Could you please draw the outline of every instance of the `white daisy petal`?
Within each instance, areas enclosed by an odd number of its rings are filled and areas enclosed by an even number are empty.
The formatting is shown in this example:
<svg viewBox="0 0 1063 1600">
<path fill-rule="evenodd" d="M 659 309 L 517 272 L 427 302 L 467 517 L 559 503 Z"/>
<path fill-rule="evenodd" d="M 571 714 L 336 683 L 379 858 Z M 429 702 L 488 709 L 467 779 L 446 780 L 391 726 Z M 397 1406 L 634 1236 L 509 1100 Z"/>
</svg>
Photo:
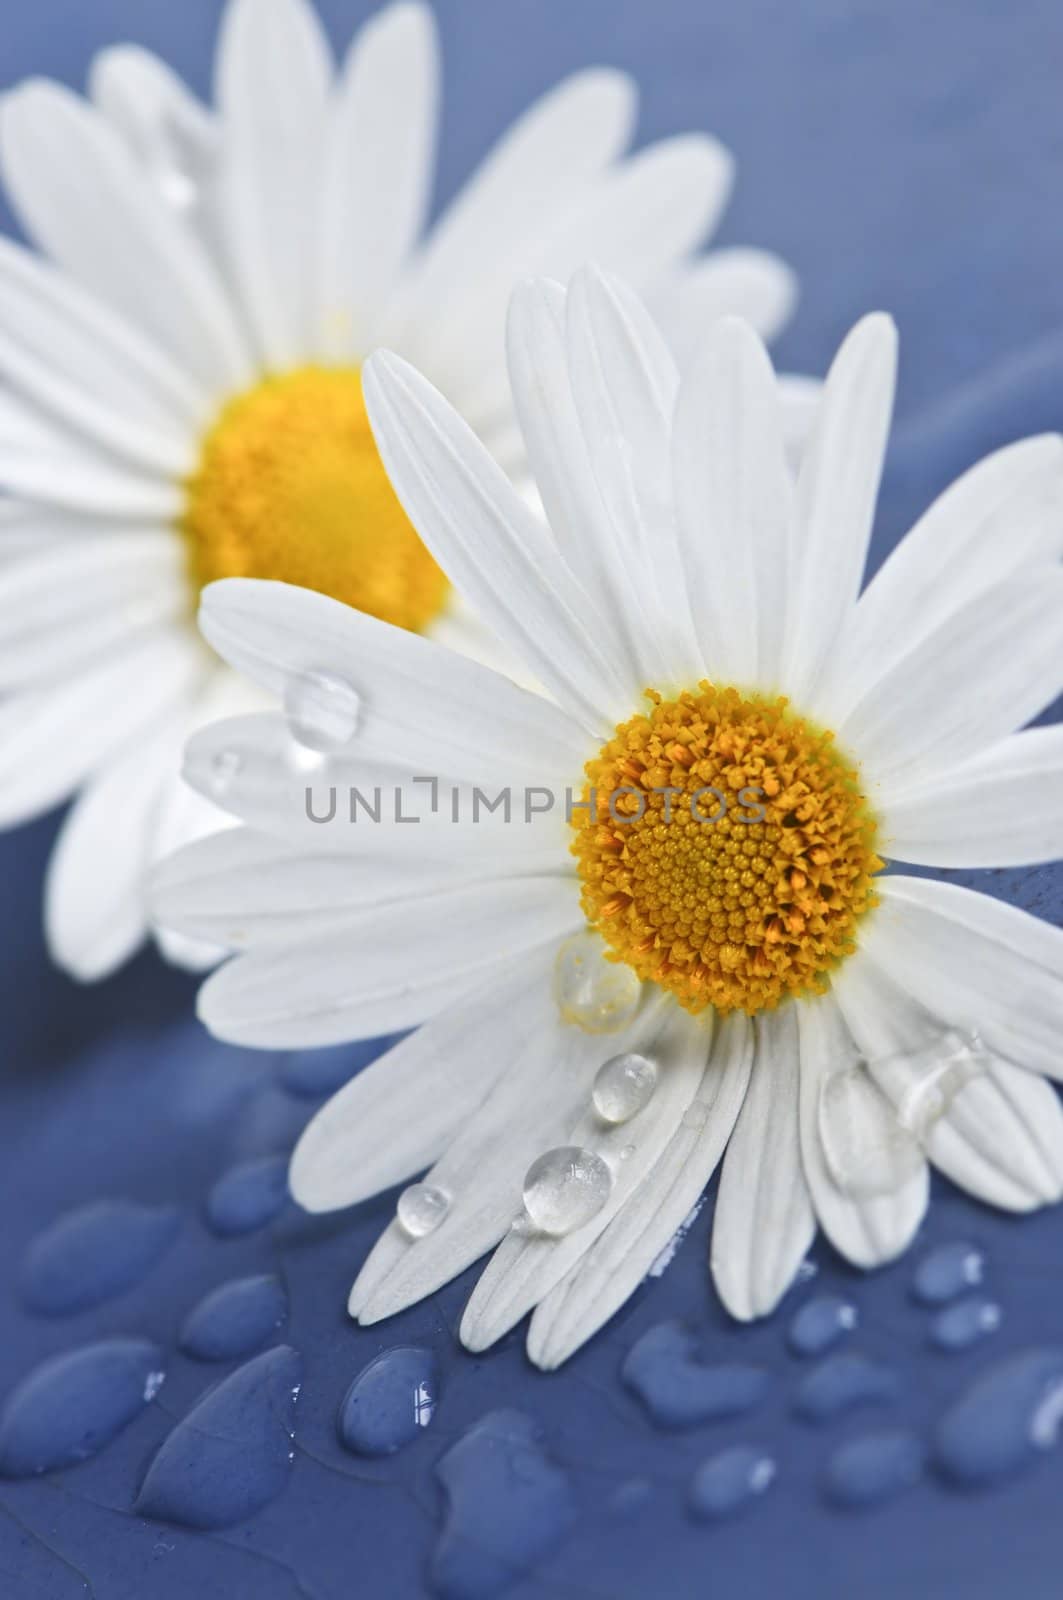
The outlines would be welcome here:
<svg viewBox="0 0 1063 1600">
<path fill-rule="evenodd" d="M 857 751 L 865 772 L 885 787 L 932 780 L 950 773 L 958 763 L 978 755 L 1028 721 L 1054 699 L 1063 683 L 1063 569 L 1044 567 L 984 591 L 957 611 L 884 673 L 836 728 L 844 748 Z"/>
<path fill-rule="evenodd" d="M 183 553 L 177 540 L 164 530 L 142 529 L 50 546 L 0 570 L 0 691 L 57 682 L 111 651 L 135 635 L 180 618 L 188 602 Z"/>
<path fill-rule="evenodd" d="M 908 1247 L 925 1213 L 929 1194 L 928 1166 L 911 1134 L 900 1125 L 894 1108 L 876 1086 L 860 1057 L 834 998 L 830 996 L 802 1002 L 798 1011 L 800 1042 L 800 1132 L 803 1169 L 818 1222 L 837 1250 L 853 1264 L 870 1269 L 896 1257 Z M 846 1093 L 831 1093 L 826 1084 L 837 1073 L 834 1083 L 846 1085 Z"/>
<path fill-rule="evenodd" d="M 762 343 L 746 324 L 730 317 L 714 325 L 680 386 L 673 437 L 676 510 L 683 538 L 690 596 L 708 671 L 713 678 L 743 686 L 775 686 L 780 643 L 785 626 L 792 561 L 792 491 L 784 455 L 776 380 Z"/>
<path fill-rule="evenodd" d="M 979 1033 L 994 1052 L 1048 1076 L 1063 1077 L 1063 1060 L 1059 1044 L 1063 1019 L 1063 931 L 1007 903 L 951 883 L 892 874 L 878 881 L 882 904 L 868 918 L 861 939 L 862 949 L 895 984 L 951 1027 Z"/>
<path fill-rule="evenodd" d="M 400 0 L 372 18 L 354 38 L 329 133 L 321 201 L 322 238 L 316 346 L 326 358 L 363 357 L 373 346 L 382 310 L 422 230 L 429 199 L 433 170 L 439 95 L 438 41 L 434 19 L 426 5 Z"/>
<path fill-rule="evenodd" d="M 756 1020 L 756 1053 L 747 1093 L 725 1156 L 717 1196 L 711 1246 L 711 1269 L 718 1294 L 730 1314 L 743 1322 L 770 1313 L 789 1287 L 815 1234 L 815 1217 L 801 1162 L 799 1139 L 799 1044 L 794 1006 L 761 1014 Z"/>
<path fill-rule="evenodd" d="M 143 640 L 134 640 L 61 686 L 17 695 L 0 704 L 0 825 L 8 826 L 27 820 L 62 800 L 127 741 L 153 727 L 161 716 L 189 693 L 203 667 L 201 649 L 183 630 L 161 630 Z"/>
<path fill-rule="evenodd" d="M 658 1063 L 657 1085 L 647 1105 L 633 1118 L 617 1127 L 606 1124 L 589 1106 L 563 1141 L 565 1145 L 589 1150 L 602 1158 L 611 1169 L 612 1182 L 606 1202 L 592 1219 L 562 1237 L 518 1229 L 504 1239 L 483 1273 L 466 1308 L 459 1333 L 464 1347 L 474 1351 L 484 1350 L 498 1340 L 549 1293 L 585 1255 L 665 1152 L 701 1084 L 709 1041 L 705 1025 L 673 1006 L 647 1008 L 633 1038 L 616 1042 L 616 1051 L 637 1048 L 649 1053 Z"/>
<path fill-rule="evenodd" d="M 943 867 L 974 867 L 1026 865 L 1063 857 L 1063 726 L 1029 729 L 1014 735 L 930 783 L 892 793 L 885 789 L 879 801 L 887 839 L 886 850 L 891 859 Z"/>
<path fill-rule="evenodd" d="M 428 1168 L 463 1134 L 503 1073 L 512 1072 L 511 1057 L 527 1051 L 530 1034 L 540 1038 L 547 1015 L 544 1005 L 552 951 L 526 958 L 515 972 L 499 975 L 373 1061 L 328 1101 L 307 1126 L 293 1154 L 289 1180 L 294 1199 L 308 1212 L 337 1210 L 370 1197 Z"/>
<path fill-rule="evenodd" d="M 85 983 L 99 980 L 124 962 L 142 943 L 147 932 L 146 878 L 160 797 L 179 756 L 184 717 L 173 714 L 154 737 L 137 742 L 88 782 L 66 819 L 48 865 L 45 892 L 45 929 L 51 957 L 67 972 Z"/>
<path fill-rule="evenodd" d="M 736 1013 L 718 1025 L 698 1092 L 663 1154 L 598 1239 L 558 1285 L 540 1303 L 532 1317 L 528 1338 L 528 1355 L 537 1366 L 551 1371 L 584 1344 L 631 1295 L 688 1217 L 724 1153 L 747 1090 L 753 1054 L 753 1029 L 744 1014 Z"/>
<path fill-rule="evenodd" d="M 813 430 L 823 391 L 823 381 L 802 375 L 784 373 L 778 376 L 779 397 L 782 410 L 782 425 L 785 450 L 788 462 L 796 477 Z"/>
<path fill-rule="evenodd" d="M 909 535 L 896 547 L 859 600 L 841 640 L 830 678 L 819 698 L 823 715 L 835 727 L 887 671 L 952 615 L 996 584 L 1063 555 L 1063 438 L 1047 434 L 1005 447 L 972 467 L 934 502 Z"/>
<path fill-rule="evenodd" d="M 416 903 L 404 902 L 357 911 L 324 934 L 287 945 L 273 944 L 234 959 L 207 980 L 199 995 L 199 1016 L 222 1039 L 269 1048 L 301 1048 L 394 1032 L 420 1023 L 482 984 L 494 969 L 519 958 L 523 952 L 570 934 L 580 922 L 579 906 L 570 888 L 557 879 L 525 879 L 433 890 Z"/>
<path fill-rule="evenodd" d="M 307 0 L 231 0 L 224 17 L 216 66 L 217 94 L 224 132 L 219 159 L 220 216 L 230 269 L 254 333 L 257 350 L 268 365 L 277 369 L 297 366 L 315 344 L 316 248 L 332 65 L 327 41 L 316 13 Z"/>
<path fill-rule="evenodd" d="M 127 44 L 105 48 L 91 62 L 88 89 L 93 103 L 124 139 L 131 152 L 161 185 L 174 206 L 188 206 L 195 198 L 189 187 L 208 165 L 215 148 L 215 129 L 212 117 L 162 58 L 138 46 Z"/>
<path fill-rule="evenodd" d="M 830 368 L 798 479 L 796 537 L 793 588 L 783 660 L 788 693 L 810 707 L 829 655 L 858 597 L 869 543 L 892 411 L 896 377 L 897 339 L 894 323 L 882 313 L 865 317 L 846 338 Z"/>
<path fill-rule="evenodd" d="M 797 300 L 796 275 L 780 258 L 765 250 L 734 247 L 720 250 L 670 273 L 663 283 L 655 282 L 647 302 L 682 366 L 712 323 L 724 316 L 738 316 L 751 325 L 765 342 L 771 342 L 790 318 Z"/>
<path fill-rule="evenodd" d="M 418 533 L 451 579 L 557 701 L 587 729 L 601 734 L 630 709 L 624 668 L 609 649 L 611 638 L 594 603 L 572 576 L 538 520 L 463 421 L 425 380 L 399 358 L 380 352 L 368 360 L 363 372 L 365 395 L 376 440 L 393 485 Z"/>
<path fill-rule="evenodd" d="M 44 250 L 90 290 L 133 321 L 211 393 L 246 387 L 251 377 L 249 361 L 233 317 L 205 255 L 164 199 L 142 181 L 131 156 L 101 115 L 56 83 L 33 81 L 6 95 L 0 117 L 0 150 L 6 183 L 23 222 Z"/>
<path fill-rule="evenodd" d="M 207 587 L 200 602 L 200 628 L 210 644 L 229 663 L 279 697 L 314 674 L 324 672 L 350 684 L 360 701 L 357 734 L 349 752 L 352 761 L 389 761 L 438 776 L 519 783 L 577 780 L 587 753 L 579 728 L 553 704 L 431 641 L 397 629 L 320 594 L 288 585 L 247 580 L 229 580 Z"/>
</svg>

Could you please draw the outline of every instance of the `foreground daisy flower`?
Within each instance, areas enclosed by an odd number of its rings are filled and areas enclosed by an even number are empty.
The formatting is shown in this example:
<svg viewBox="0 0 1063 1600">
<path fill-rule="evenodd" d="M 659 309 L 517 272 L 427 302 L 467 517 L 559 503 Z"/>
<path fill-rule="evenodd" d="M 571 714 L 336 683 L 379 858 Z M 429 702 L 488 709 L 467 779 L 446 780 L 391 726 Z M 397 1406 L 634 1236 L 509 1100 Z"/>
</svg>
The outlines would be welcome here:
<svg viewBox="0 0 1063 1600">
<path fill-rule="evenodd" d="M 432 15 L 420 5 L 393 5 L 360 31 L 338 79 L 315 12 L 301 0 L 232 0 L 217 53 L 218 111 L 201 108 L 159 61 L 130 48 L 104 54 L 92 75 L 96 110 L 58 85 L 33 81 L 4 97 L 0 126 L 3 176 L 25 226 L 55 266 L 0 240 L 0 488 L 8 495 L 0 525 L 0 824 L 14 825 L 83 790 L 59 841 L 47 885 L 47 929 L 54 956 L 80 978 L 97 978 L 126 958 L 145 934 L 144 877 L 153 859 L 220 821 L 218 812 L 177 785 L 178 752 L 190 728 L 231 707 L 233 684 L 194 634 L 198 588 L 228 574 L 281 578 L 328 593 L 390 622 L 490 654 L 486 631 L 462 612 L 444 574 L 420 541 L 388 484 L 367 423 L 358 369 L 367 350 L 384 341 L 428 370 L 511 473 L 525 470 L 501 359 L 505 299 L 516 275 L 534 269 L 566 277 L 590 250 L 607 256 L 667 306 L 676 340 L 723 308 L 743 310 L 769 334 L 786 316 L 794 292 L 790 272 L 765 252 L 735 249 L 691 260 L 728 199 L 732 162 L 718 142 L 700 135 L 667 140 L 626 159 L 637 97 L 624 75 L 597 69 L 570 78 L 525 113 L 422 243 L 435 149 L 438 64 Z"/>
<path fill-rule="evenodd" d="M 321 1044 L 425 1024 L 349 1083 L 310 1123 L 292 1159 L 291 1189 L 309 1211 L 340 1208 L 421 1173 L 353 1285 L 350 1311 L 370 1324 L 429 1294 L 501 1241 L 467 1306 L 460 1337 L 477 1351 L 532 1312 L 528 1353 L 543 1368 L 565 1361 L 632 1292 L 721 1165 L 710 1266 L 721 1299 L 737 1319 L 769 1313 L 793 1279 L 819 1225 L 851 1263 L 870 1268 L 904 1251 L 925 1212 L 930 1162 L 983 1201 L 1022 1212 L 1063 1195 L 1063 1111 L 1044 1075 L 1060 1075 L 1063 933 L 996 899 L 929 877 L 881 873 L 885 857 L 935 867 L 1010 865 L 1053 857 L 1063 838 L 1063 729 L 1014 732 L 1055 696 L 1063 679 L 1063 440 L 1035 438 L 989 457 L 943 495 L 860 595 L 894 388 L 895 330 L 880 314 L 858 324 L 835 359 L 796 489 L 785 466 L 777 390 L 761 341 L 738 319 L 719 323 L 682 381 L 645 309 L 624 286 L 588 271 L 568 291 L 546 282 L 520 289 L 511 306 L 509 360 L 515 403 L 553 537 L 547 537 L 469 429 L 425 379 L 390 353 L 367 363 L 366 399 L 381 452 L 406 511 L 437 559 L 554 698 L 537 698 L 470 662 L 309 593 L 273 584 L 221 583 L 204 593 L 200 624 L 221 655 L 289 702 L 289 712 L 215 726 L 191 742 L 185 771 L 246 825 L 187 850 L 161 869 L 156 910 L 169 925 L 244 950 L 202 988 L 199 1014 L 220 1037 L 269 1048 Z M 501 784 L 512 789 L 512 818 L 468 804 L 474 785 L 494 799 Z"/>
</svg>

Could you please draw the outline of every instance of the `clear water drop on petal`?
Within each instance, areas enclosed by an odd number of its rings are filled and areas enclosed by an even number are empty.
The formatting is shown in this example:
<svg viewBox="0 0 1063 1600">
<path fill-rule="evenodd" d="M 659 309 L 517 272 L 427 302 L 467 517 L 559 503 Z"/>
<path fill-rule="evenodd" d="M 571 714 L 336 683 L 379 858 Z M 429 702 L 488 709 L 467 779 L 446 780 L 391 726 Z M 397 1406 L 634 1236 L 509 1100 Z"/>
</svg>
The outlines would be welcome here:
<svg viewBox="0 0 1063 1600">
<path fill-rule="evenodd" d="M 523 1197 L 527 1216 L 540 1232 L 556 1236 L 564 1236 L 590 1221 L 606 1203 L 612 1186 L 612 1175 L 606 1162 L 592 1151 L 576 1146 L 563 1146 L 545 1152 L 529 1168 L 524 1180 Z"/>
<path fill-rule="evenodd" d="M 285 688 L 284 710 L 292 737 L 301 745 L 315 752 L 326 754 L 342 749 L 352 740 L 358 728 L 361 710 L 361 701 L 357 691 L 346 679 L 328 672 L 315 670 L 296 675 L 289 680 Z"/>
<path fill-rule="evenodd" d="M 644 1109 L 651 1099 L 657 1083 L 658 1069 L 655 1061 L 636 1052 L 628 1052 L 609 1058 L 596 1074 L 592 1091 L 592 1099 L 595 1110 L 604 1121 L 616 1125 L 625 1123 Z"/>
<path fill-rule="evenodd" d="M 440 1188 L 424 1183 L 416 1183 L 409 1186 L 400 1194 L 397 1204 L 397 1219 L 407 1234 L 416 1239 L 423 1237 L 435 1230 L 443 1220 L 449 1208 L 450 1199 L 446 1192 Z"/>
<path fill-rule="evenodd" d="M 863 1062 L 826 1074 L 820 1084 L 817 1114 L 819 1138 L 827 1170 L 837 1187 L 852 1198 L 868 1198 L 896 1193 L 922 1168 L 924 1159 L 920 1145 L 875 1084 Z"/>
<path fill-rule="evenodd" d="M 558 951 L 554 976 L 554 996 L 562 1018 L 590 1034 L 603 1035 L 618 1032 L 632 1020 L 639 1006 L 642 985 L 634 970 L 625 964 L 606 960 L 602 940 L 586 929 L 565 941 Z"/>
<path fill-rule="evenodd" d="M 971 1082 L 989 1073 L 992 1058 L 977 1033 L 951 1028 L 943 1031 L 921 1048 L 873 1063 L 875 1074 L 887 1078 L 893 1073 L 903 1084 L 895 1100 L 899 1122 L 919 1141 L 925 1142 L 937 1122 L 949 1113 L 955 1100 Z"/>
</svg>

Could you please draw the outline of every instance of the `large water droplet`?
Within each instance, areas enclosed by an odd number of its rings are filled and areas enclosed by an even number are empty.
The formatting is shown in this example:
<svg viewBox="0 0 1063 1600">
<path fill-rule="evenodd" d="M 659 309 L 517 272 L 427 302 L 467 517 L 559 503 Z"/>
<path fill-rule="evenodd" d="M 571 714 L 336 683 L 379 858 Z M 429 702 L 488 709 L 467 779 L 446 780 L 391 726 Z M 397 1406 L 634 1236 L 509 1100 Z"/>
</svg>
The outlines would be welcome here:
<svg viewBox="0 0 1063 1600">
<path fill-rule="evenodd" d="M 925 1165 L 921 1147 L 908 1129 L 900 1125 L 896 1114 L 862 1063 L 826 1074 L 820 1084 L 817 1113 L 820 1142 L 828 1172 L 840 1191 L 854 1198 L 893 1194 L 903 1187 Z"/>
<path fill-rule="evenodd" d="M 424 1183 L 415 1183 L 402 1191 L 397 1201 L 397 1220 L 409 1236 L 416 1239 L 426 1236 L 438 1227 L 446 1215 L 450 1205 L 450 1196 L 440 1188 Z"/>
<path fill-rule="evenodd" d="M 692 1514 L 699 1519 L 715 1521 L 734 1515 L 747 1508 L 766 1491 L 776 1476 L 776 1463 L 761 1450 L 746 1446 L 737 1446 L 723 1451 L 704 1462 L 695 1475 L 691 1485 L 688 1504 Z"/>
<path fill-rule="evenodd" d="M 1001 1307 L 994 1302 L 978 1296 L 960 1300 L 941 1311 L 933 1320 L 930 1330 L 930 1341 L 940 1349 L 953 1352 L 967 1349 L 999 1328 L 1002 1320 Z"/>
<path fill-rule="evenodd" d="M 329 672 L 312 670 L 289 678 L 285 689 L 284 708 L 290 732 L 298 743 L 315 752 L 328 754 L 343 748 L 352 740 L 358 728 L 361 706 L 360 697 L 352 685 L 343 678 Z"/>
<path fill-rule="evenodd" d="M 939 1118 L 947 1114 L 955 1100 L 967 1085 L 988 1073 L 992 1059 L 976 1033 L 948 1029 L 918 1050 L 906 1052 L 899 1057 L 884 1058 L 873 1063 L 875 1074 L 887 1082 L 892 1075 L 899 1086 L 895 1101 L 898 1119 L 919 1141 L 926 1142 Z"/>
<path fill-rule="evenodd" d="M 431 1589 L 445 1600 L 490 1600 L 506 1591 L 559 1546 L 576 1517 L 567 1475 L 545 1455 L 539 1425 L 517 1411 L 501 1410 L 485 1415 L 441 1459 L 435 1469 L 446 1495 L 445 1522 L 431 1563 Z"/>
<path fill-rule="evenodd" d="M 27 1253 L 22 1274 L 23 1296 L 30 1311 L 51 1315 L 67 1315 L 86 1309 L 123 1292 L 141 1280 L 173 1243 L 179 1227 L 179 1214 L 175 1208 L 148 1206 L 125 1200 L 100 1200 L 62 1216 L 34 1240 Z"/>
<path fill-rule="evenodd" d="M 811 1372 L 798 1389 L 795 1400 L 795 1411 L 808 1420 L 818 1422 L 828 1421 L 859 1405 L 887 1402 L 899 1394 L 899 1379 L 890 1368 L 857 1353 L 846 1353 L 829 1357 Z"/>
<path fill-rule="evenodd" d="M 33 1370 L 9 1396 L 0 1415 L 0 1474 L 16 1478 L 54 1470 L 93 1456 L 107 1445 L 154 1397 L 162 1382 L 162 1352 L 156 1345 L 140 1339 L 114 1338 L 69 1351 L 45 1361 Z"/>
<path fill-rule="evenodd" d="M 206 1213 L 208 1225 L 221 1236 L 233 1236 L 252 1231 L 263 1226 L 277 1216 L 286 1203 L 288 1195 L 287 1182 L 288 1159 L 284 1156 L 270 1156 L 243 1163 L 230 1169 L 214 1184 L 207 1198 Z"/>
<path fill-rule="evenodd" d="M 431 1422 L 436 1406 L 439 1386 L 438 1363 L 432 1351 L 413 1347 L 398 1347 L 384 1352 L 366 1366 L 353 1381 L 342 1403 L 338 1420 L 339 1436 L 344 1445 L 353 1452 L 369 1456 L 390 1455 L 410 1442 Z"/>
<path fill-rule="evenodd" d="M 944 1305 L 983 1281 L 986 1260 L 982 1251 L 968 1242 L 955 1242 L 937 1248 L 924 1257 L 917 1265 L 912 1282 L 912 1295 L 924 1305 Z"/>
<path fill-rule="evenodd" d="M 149 1466 L 134 1506 L 138 1514 L 202 1529 L 227 1527 L 239 1522 L 273 1499 L 285 1487 L 293 1455 L 294 1417 L 302 1366 L 296 1350 L 280 1345 L 239 1368 L 208 1393 L 168 1435 Z"/>
<path fill-rule="evenodd" d="M 924 1455 L 923 1446 L 915 1435 L 899 1430 L 871 1434 L 848 1441 L 835 1451 L 828 1463 L 824 1481 L 824 1492 L 833 1503 L 852 1509 L 873 1506 L 891 1498 L 918 1482 L 923 1473 Z"/>
<path fill-rule="evenodd" d="M 852 1303 L 833 1295 L 821 1295 L 808 1301 L 795 1315 L 789 1329 L 789 1345 L 796 1354 L 807 1356 L 822 1354 L 837 1343 L 856 1327 L 858 1319 L 856 1307 Z"/>
<path fill-rule="evenodd" d="M 555 1236 L 566 1235 L 590 1221 L 606 1203 L 612 1186 L 612 1175 L 606 1162 L 592 1151 L 576 1146 L 563 1146 L 547 1151 L 533 1162 L 524 1179 L 523 1198 L 528 1218 L 538 1231 Z"/>
<path fill-rule="evenodd" d="M 641 1111 L 649 1102 L 655 1090 L 658 1074 L 657 1064 L 651 1059 L 634 1051 L 612 1057 L 603 1064 L 595 1078 L 592 1093 L 594 1108 L 603 1121 L 613 1124 L 623 1124 Z"/>
<path fill-rule="evenodd" d="M 1056 1442 L 1063 1413 L 1063 1347 L 1034 1348 L 1008 1358 L 981 1375 L 943 1417 L 936 1430 L 935 1449 L 938 1464 L 955 1482 L 978 1487 L 1008 1478 L 1030 1468 Z"/>
<path fill-rule="evenodd" d="M 591 1034 L 604 1035 L 620 1031 L 634 1018 L 641 996 L 641 983 L 632 968 L 622 963 L 606 961 L 601 939 L 588 930 L 567 939 L 558 950 L 554 975 L 554 996 L 562 1018 Z"/>
<path fill-rule="evenodd" d="M 700 1342 L 680 1322 L 667 1322 L 651 1328 L 631 1347 L 620 1371 L 624 1383 L 641 1399 L 655 1422 L 666 1428 L 692 1427 L 708 1421 L 737 1416 L 749 1410 L 759 1402 L 768 1386 L 768 1374 L 763 1368 L 737 1363 L 706 1364 Z"/>
<path fill-rule="evenodd" d="M 284 1322 L 287 1312 L 287 1297 L 282 1282 L 274 1275 L 259 1275 L 236 1280 L 222 1285 L 209 1293 L 190 1311 L 180 1330 L 179 1345 L 188 1354 L 202 1361 L 227 1361 L 243 1358 L 266 1342 Z"/>
</svg>

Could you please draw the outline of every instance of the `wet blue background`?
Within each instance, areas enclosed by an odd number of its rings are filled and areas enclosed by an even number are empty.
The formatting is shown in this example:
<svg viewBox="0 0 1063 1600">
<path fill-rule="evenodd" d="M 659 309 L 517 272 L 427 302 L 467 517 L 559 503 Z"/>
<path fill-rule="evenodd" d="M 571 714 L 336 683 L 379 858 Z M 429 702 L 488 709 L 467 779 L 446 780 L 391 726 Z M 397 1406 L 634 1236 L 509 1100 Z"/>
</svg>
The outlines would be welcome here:
<svg viewBox="0 0 1063 1600">
<path fill-rule="evenodd" d="M 752 1332 L 727 1326 L 706 1283 L 707 1207 L 669 1270 L 560 1375 L 546 1379 L 527 1368 L 519 1339 L 477 1361 L 456 1352 L 453 1334 L 468 1282 L 381 1329 L 356 1330 L 342 1314 L 347 1285 L 393 1203 L 388 1196 L 338 1220 L 298 1221 L 222 1244 L 202 1226 L 207 1187 L 234 1159 L 286 1149 L 313 1103 L 281 1086 L 282 1063 L 210 1046 L 187 1020 L 192 986 L 148 955 L 100 988 L 82 991 L 49 968 L 40 940 L 39 891 L 54 820 L 0 839 L 4 918 L 0 998 L 0 1392 L 45 1354 L 112 1333 L 148 1334 L 172 1351 L 176 1324 L 202 1292 L 229 1277 L 280 1266 L 291 1287 L 290 1339 L 306 1363 L 296 1464 L 286 1494 L 243 1526 L 209 1539 L 132 1518 L 128 1509 L 153 1448 L 218 1371 L 175 1357 L 160 1399 L 99 1459 L 44 1481 L 0 1489 L 0 1592 L 14 1600 L 185 1600 L 189 1596 L 420 1597 L 443 1503 L 432 1470 L 442 1446 L 493 1406 L 512 1405 L 543 1418 L 549 1449 L 569 1470 L 578 1519 L 563 1548 L 512 1591 L 521 1600 L 639 1600 L 735 1592 L 828 1600 L 913 1593 L 978 1600 L 1016 1591 L 1034 1600 L 1059 1594 L 1061 1461 L 1009 1488 L 973 1501 L 931 1482 L 865 1519 L 826 1510 L 817 1487 L 829 1451 L 858 1421 L 819 1433 L 787 1416 L 797 1365 L 784 1349 L 785 1314 Z M 438 6 L 447 74 L 439 195 L 444 200 L 512 115 L 565 71 L 598 60 L 629 67 L 643 83 L 642 138 L 700 126 L 723 136 L 739 157 L 739 186 L 720 238 L 775 247 L 800 271 L 804 300 L 778 355 L 790 367 L 821 371 L 845 327 L 864 310 L 884 306 L 897 316 L 903 344 L 898 423 L 875 548 L 881 555 L 936 490 L 989 447 L 1063 420 L 1063 16 L 1056 0 L 804 0 L 451 0 Z M 41 1321 L 20 1309 L 15 1283 L 26 1240 L 56 1214 L 103 1194 L 180 1204 L 184 1218 L 179 1241 L 139 1289 L 66 1321 Z M 80 85 L 95 49 L 125 37 L 157 49 L 205 91 L 219 6 L 210 0 L 39 0 L 5 15 L 0 66 L 5 84 L 41 72 Z M 769 1362 L 777 1375 L 771 1403 L 750 1420 L 675 1437 L 658 1434 L 617 1380 L 621 1356 L 640 1331 L 677 1314 L 708 1336 L 712 1350 Z M 1063 1336 L 1060 1217 L 1015 1222 L 983 1211 L 944 1186 L 925 1239 L 973 1238 L 989 1251 L 991 1288 L 1005 1310 L 992 1354 Z M 819 1281 L 851 1288 L 862 1314 L 861 1345 L 897 1365 L 903 1392 L 890 1417 L 923 1431 L 991 1351 L 946 1358 L 926 1348 L 926 1316 L 908 1300 L 912 1261 L 859 1281 L 818 1245 Z M 393 1463 L 367 1467 L 339 1450 L 333 1418 L 351 1377 L 378 1351 L 400 1341 L 432 1344 L 444 1364 L 442 1404 L 432 1428 Z M 692 1469 L 719 1446 L 748 1439 L 779 1456 L 779 1482 L 745 1522 L 708 1530 L 689 1523 L 682 1506 Z M 1063 918 L 1063 878 L 1048 870 L 996 875 L 983 884 L 1058 922 Z M 337 44 L 371 8 L 333 0 L 322 8 Z M 650 1483 L 634 1510 L 610 1511 L 611 1495 L 633 1477 Z"/>
</svg>

